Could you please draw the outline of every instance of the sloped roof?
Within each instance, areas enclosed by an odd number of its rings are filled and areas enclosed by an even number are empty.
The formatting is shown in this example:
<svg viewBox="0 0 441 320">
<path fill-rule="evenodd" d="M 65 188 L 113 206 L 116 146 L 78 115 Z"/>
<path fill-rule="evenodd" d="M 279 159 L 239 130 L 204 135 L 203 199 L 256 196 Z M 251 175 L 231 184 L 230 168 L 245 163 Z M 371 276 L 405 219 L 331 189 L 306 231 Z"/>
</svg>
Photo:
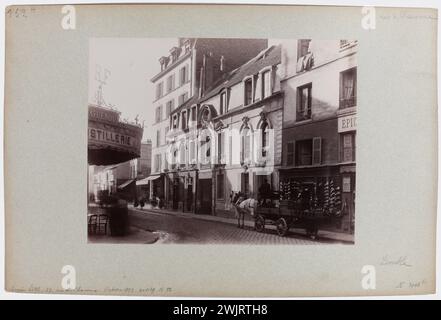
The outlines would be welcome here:
<svg viewBox="0 0 441 320">
<path fill-rule="evenodd" d="M 176 108 L 171 111 L 170 114 L 173 114 L 194 104 L 198 101 L 198 98 L 196 94 L 182 104 L 180 105 Z"/>
<path fill-rule="evenodd" d="M 268 66 L 276 65 L 281 63 L 281 46 L 279 45 L 277 46 L 272 46 L 266 49 L 261 52 L 255 57 L 244 64 L 238 68 L 232 71 L 223 79 L 211 90 L 201 98 L 200 98 L 198 102 L 202 102 L 216 95 L 225 88 L 230 87 L 242 81 L 246 77 L 257 73 L 264 68 Z"/>
</svg>

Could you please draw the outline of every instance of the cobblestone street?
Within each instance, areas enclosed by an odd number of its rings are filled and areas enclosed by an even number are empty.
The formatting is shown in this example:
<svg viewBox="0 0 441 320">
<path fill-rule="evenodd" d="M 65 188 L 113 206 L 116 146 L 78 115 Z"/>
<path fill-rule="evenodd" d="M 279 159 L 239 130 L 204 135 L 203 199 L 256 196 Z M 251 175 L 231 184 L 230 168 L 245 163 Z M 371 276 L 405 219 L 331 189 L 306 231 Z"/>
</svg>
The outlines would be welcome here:
<svg viewBox="0 0 441 320">
<path fill-rule="evenodd" d="M 294 244 L 306 244 L 311 245 L 327 243 L 336 243 L 333 241 L 329 241 L 320 240 L 314 241 L 304 236 L 290 233 L 285 237 L 281 237 L 276 234 L 274 230 L 267 230 L 263 233 L 259 233 L 255 231 L 250 227 L 245 227 L 245 229 L 239 229 L 234 225 L 222 222 L 212 221 L 206 221 L 187 216 L 179 216 L 146 210 L 141 211 L 137 210 L 130 210 L 130 223 L 133 227 L 152 232 L 158 232 L 161 236 L 157 243 L 189 243 L 212 244 L 251 244 L 258 245 L 266 244 L 270 245 L 275 244 L 285 244 L 289 245 Z"/>
</svg>

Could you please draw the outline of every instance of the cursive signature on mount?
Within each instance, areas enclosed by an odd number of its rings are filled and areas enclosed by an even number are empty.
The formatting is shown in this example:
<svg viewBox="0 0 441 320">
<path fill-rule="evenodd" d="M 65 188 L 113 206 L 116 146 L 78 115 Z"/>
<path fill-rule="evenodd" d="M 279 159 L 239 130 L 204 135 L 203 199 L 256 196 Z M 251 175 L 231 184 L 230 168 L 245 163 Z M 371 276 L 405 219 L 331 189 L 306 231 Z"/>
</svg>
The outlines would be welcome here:
<svg viewBox="0 0 441 320">
<path fill-rule="evenodd" d="M 391 265 L 408 267 L 412 267 L 412 265 L 408 263 L 408 261 L 407 256 L 401 256 L 397 258 L 392 258 L 388 255 L 386 255 L 382 257 L 382 262 L 381 260 L 380 265 L 385 266 L 391 266 Z"/>
</svg>

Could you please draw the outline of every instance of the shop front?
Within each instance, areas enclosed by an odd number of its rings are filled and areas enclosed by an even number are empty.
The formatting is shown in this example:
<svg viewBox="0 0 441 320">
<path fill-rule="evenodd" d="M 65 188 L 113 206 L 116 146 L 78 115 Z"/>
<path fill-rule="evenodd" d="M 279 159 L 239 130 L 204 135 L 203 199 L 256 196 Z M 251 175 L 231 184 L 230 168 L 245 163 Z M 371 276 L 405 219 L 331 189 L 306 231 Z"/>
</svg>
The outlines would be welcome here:
<svg viewBox="0 0 441 320">
<path fill-rule="evenodd" d="M 347 182 L 347 175 L 341 172 L 341 165 L 328 166 L 305 168 L 280 169 L 280 190 L 281 200 L 304 201 L 309 202 L 312 207 L 325 208 L 333 218 L 325 225 L 321 226 L 322 229 L 336 232 L 353 233 L 353 227 L 351 227 L 351 221 L 353 221 L 353 214 L 349 207 L 349 201 L 346 201 L 349 193 L 347 191 L 353 189 L 348 189 Z"/>
<path fill-rule="evenodd" d="M 340 171 L 342 182 L 342 203 L 344 210 L 347 214 L 343 222 L 343 228 L 354 232 L 355 220 L 355 206 L 356 184 L 356 139 L 357 117 L 356 117 L 355 111 L 338 118 L 338 130 L 340 141 L 340 158 L 341 162 Z"/>
</svg>

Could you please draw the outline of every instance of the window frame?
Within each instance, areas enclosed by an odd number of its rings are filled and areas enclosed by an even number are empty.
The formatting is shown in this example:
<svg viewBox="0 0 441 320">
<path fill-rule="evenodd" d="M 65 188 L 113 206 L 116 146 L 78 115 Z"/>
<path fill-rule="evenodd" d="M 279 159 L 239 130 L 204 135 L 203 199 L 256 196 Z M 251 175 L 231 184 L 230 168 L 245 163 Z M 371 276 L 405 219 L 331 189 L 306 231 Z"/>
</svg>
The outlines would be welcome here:
<svg viewBox="0 0 441 320">
<path fill-rule="evenodd" d="M 340 162 L 343 163 L 355 162 L 356 160 L 356 131 L 347 131 L 349 132 L 344 132 L 340 133 L 340 140 L 339 138 L 340 146 Z M 351 160 L 346 160 L 345 157 L 345 149 L 348 149 L 344 147 L 344 137 L 346 136 L 350 136 L 351 138 L 351 148 L 350 146 L 351 152 Z"/>
<path fill-rule="evenodd" d="M 220 116 L 221 115 L 228 112 L 228 94 L 227 90 L 222 90 L 220 94 L 219 112 Z M 223 98 L 224 96 L 224 100 Z"/>
<path fill-rule="evenodd" d="M 313 139 L 303 139 L 301 140 L 296 140 L 295 143 L 295 166 L 312 166 L 313 162 Z M 306 155 L 298 153 L 303 149 L 301 145 L 299 144 L 308 144 L 306 143 L 310 144 L 310 148 L 308 145 L 308 149 L 310 149 L 310 151 L 309 155 L 310 159 L 309 163 L 304 163 L 302 158 Z"/>
<path fill-rule="evenodd" d="M 156 122 L 154 123 L 160 123 L 162 120 L 162 105 L 160 105 L 156 107 L 155 112 L 155 120 Z"/>
<path fill-rule="evenodd" d="M 298 39 L 297 50 L 297 61 L 308 54 L 309 44 L 310 46 L 311 39 Z M 306 45 L 306 53 L 302 54 L 302 53 L 304 49 Z"/>
<path fill-rule="evenodd" d="M 249 76 L 245 78 L 244 78 L 243 82 L 244 90 L 244 101 L 243 99 L 244 106 L 247 106 L 253 104 L 254 100 L 254 93 L 253 95 L 254 89 L 254 78 L 253 76 Z M 248 103 L 247 90 L 247 83 L 251 83 L 250 92 L 249 102 Z"/>
<path fill-rule="evenodd" d="M 162 81 L 156 84 L 156 100 L 157 100 L 163 97 L 163 83 Z"/>
<path fill-rule="evenodd" d="M 298 87 L 297 86 L 296 113 L 296 122 L 302 121 L 309 120 L 312 118 L 312 82 L 311 82 Z M 299 116 L 303 113 L 304 114 L 304 111 L 299 109 L 303 104 L 303 90 L 306 90 L 304 89 L 308 90 L 307 113 L 307 117 L 303 116 L 301 117 Z"/>
<path fill-rule="evenodd" d="M 357 103 L 357 66 L 350 68 L 340 72 L 339 79 L 340 80 L 339 85 L 339 109 L 345 109 L 349 108 L 356 107 Z M 344 77 L 352 72 L 353 74 L 353 95 L 349 98 L 344 98 Z"/>
<path fill-rule="evenodd" d="M 261 81 L 261 98 L 262 100 L 271 96 L 272 95 L 273 87 L 273 70 L 272 66 L 270 66 L 263 69 L 258 73 L 260 73 Z M 266 90 L 265 89 L 266 85 L 265 78 L 265 74 L 268 74 L 268 82 L 269 90 L 268 95 L 265 95 Z"/>
</svg>

